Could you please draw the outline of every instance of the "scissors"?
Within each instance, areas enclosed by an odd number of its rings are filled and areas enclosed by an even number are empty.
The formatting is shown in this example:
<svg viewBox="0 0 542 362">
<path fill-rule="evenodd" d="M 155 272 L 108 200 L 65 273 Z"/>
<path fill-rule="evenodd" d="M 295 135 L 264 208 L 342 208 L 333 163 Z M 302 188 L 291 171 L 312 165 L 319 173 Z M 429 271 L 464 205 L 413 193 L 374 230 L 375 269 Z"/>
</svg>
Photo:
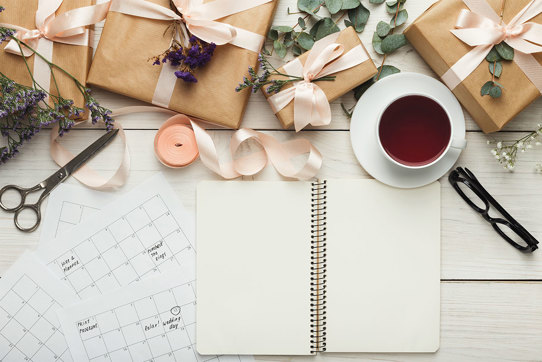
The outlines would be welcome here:
<svg viewBox="0 0 542 362">
<path fill-rule="evenodd" d="M 26 188 L 15 185 L 7 185 L 0 190 L 0 208 L 7 212 L 14 213 L 14 223 L 18 230 L 25 232 L 32 232 L 37 229 L 41 221 L 41 205 L 43 201 L 60 183 L 65 181 L 66 179 L 83 165 L 100 150 L 112 141 L 118 133 L 118 128 L 105 134 L 79 154 L 59 170 L 40 183 L 30 188 Z M 34 225 L 26 228 L 19 223 L 19 216 L 23 210 L 32 210 L 36 216 L 36 221 Z M 19 194 L 20 200 L 17 206 L 11 207 L 6 206 L 3 201 L 4 194 L 10 190 L 14 190 Z M 32 204 L 27 204 L 26 199 L 29 194 L 40 191 L 43 190 L 36 203 Z"/>
</svg>

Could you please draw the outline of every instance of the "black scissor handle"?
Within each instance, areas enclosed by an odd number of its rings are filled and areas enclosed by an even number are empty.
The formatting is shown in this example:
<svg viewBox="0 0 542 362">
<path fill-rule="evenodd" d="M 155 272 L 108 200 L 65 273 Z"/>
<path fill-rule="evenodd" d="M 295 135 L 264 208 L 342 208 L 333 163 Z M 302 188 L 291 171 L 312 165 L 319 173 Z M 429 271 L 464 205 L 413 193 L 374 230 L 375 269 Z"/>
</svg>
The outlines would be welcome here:
<svg viewBox="0 0 542 362">
<path fill-rule="evenodd" d="M 41 210 L 40 212 L 41 207 L 40 202 L 36 204 L 32 204 L 28 205 L 26 204 L 22 206 L 17 210 L 15 211 L 14 218 L 14 222 L 17 229 L 24 232 L 32 232 L 37 229 L 41 221 Z M 36 217 L 35 223 L 29 227 L 23 227 L 19 221 L 20 214 L 25 210 L 32 210 Z"/>
</svg>

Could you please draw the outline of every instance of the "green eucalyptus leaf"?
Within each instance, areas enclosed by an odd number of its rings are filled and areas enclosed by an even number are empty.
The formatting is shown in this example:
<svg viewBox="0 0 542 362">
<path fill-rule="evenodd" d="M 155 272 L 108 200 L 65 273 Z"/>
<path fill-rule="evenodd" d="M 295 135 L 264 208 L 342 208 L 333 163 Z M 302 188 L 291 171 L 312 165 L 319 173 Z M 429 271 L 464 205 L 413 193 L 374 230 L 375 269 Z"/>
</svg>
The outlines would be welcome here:
<svg viewBox="0 0 542 362">
<path fill-rule="evenodd" d="M 311 30 L 311 35 L 313 35 L 315 42 L 319 40 L 330 34 L 341 31 L 331 18 L 327 17 L 321 19 L 315 24 Z M 313 34 L 313 31 L 316 27 L 316 29 Z"/>
<path fill-rule="evenodd" d="M 358 33 L 363 31 L 366 24 L 368 20 L 371 12 L 360 3 L 360 5 L 354 9 L 348 10 L 348 16 L 353 26 Z"/>
<path fill-rule="evenodd" d="M 342 0 L 343 4 L 342 6 L 342 10 L 346 10 L 353 9 L 359 6 L 361 2 L 359 1 L 361 0 Z"/>
<path fill-rule="evenodd" d="M 314 41 L 312 37 L 308 34 L 304 32 L 301 32 L 297 38 L 297 41 L 300 47 L 306 50 L 310 50 L 313 46 L 314 45 Z"/>
<path fill-rule="evenodd" d="M 299 10 L 312 14 L 313 14 L 318 12 L 321 1 L 319 0 L 298 0 L 297 3 Z"/>
<path fill-rule="evenodd" d="M 382 38 L 388 35 L 391 29 L 390 25 L 387 23 L 383 21 L 381 21 L 377 24 L 376 31 L 377 35 Z"/>
<path fill-rule="evenodd" d="M 493 62 L 497 61 L 502 60 L 501 56 L 500 56 L 495 47 L 493 47 L 486 57 L 486 60 L 489 62 Z"/>
<path fill-rule="evenodd" d="M 335 14 L 341 10 L 343 3 L 342 5 L 342 0 L 325 0 L 325 4 L 328 10 L 332 15 Z"/>
<path fill-rule="evenodd" d="M 502 93 L 502 88 L 499 86 L 494 86 L 490 89 L 489 94 L 492 98 L 497 98 L 501 97 Z"/>
<path fill-rule="evenodd" d="M 292 46 L 292 51 L 295 56 L 299 56 L 300 55 L 304 52 L 302 48 L 298 45 L 294 44 L 293 48 Z"/>
<path fill-rule="evenodd" d="M 397 0 L 393 0 L 391 1 L 387 1 L 386 4 L 387 6 L 391 7 L 395 6 L 398 2 Z"/>
<path fill-rule="evenodd" d="M 373 77 L 373 81 L 375 82 L 393 74 L 400 73 L 399 69 L 393 66 L 389 65 L 384 65 L 378 68 L 379 73 L 378 73 Z"/>
<path fill-rule="evenodd" d="M 399 11 L 403 9 L 403 7 L 404 1 L 388 1 L 386 4 L 386 9 L 389 14 L 395 15 L 397 11 L 397 7 L 399 6 Z"/>
<path fill-rule="evenodd" d="M 373 35 L 372 44 L 374 49 L 376 53 L 383 55 L 384 55 L 381 48 L 382 38 L 378 36 L 379 35 L 375 32 Z"/>
<path fill-rule="evenodd" d="M 287 49 L 283 43 L 277 40 L 275 40 L 273 44 L 276 53 L 280 58 L 284 58 L 286 56 L 287 50 Z"/>
<path fill-rule="evenodd" d="M 406 9 L 402 9 L 404 10 L 399 11 L 397 15 L 397 19 L 395 21 L 395 15 L 390 21 L 390 26 L 393 28 L 398 27 L 402 25 L 407 21 L 408 17 L 408 13 Z"/>
<path fill-rule="evenodd" d="M 489 95 L 490 91 L 493 87 L 494 86 L 492 81 L 488 81 L 482 86 L 481 90 L 481 94 L 482 96 Z"/>
<path fill-rule="evenodd" d="M 495 48 L 498 53 L 503 59 L 508 60 L 513 60 L 514 58 L 514 49 L 504 42 L 501 42 L 495 46 Z"/>
<path fill-rule="evenodd" d="M 306 24 L 304 18 L 300 17 L 298 19 L 298 25 L 299 25 L 301 29 L 305 30 L 306 28 Z"/>
<path fill-rule="evenodd" d="M 373 4 L 380 4 L 384 3 L 385 0 L 370 0 L 369 2 Z"/>
<path fill-rule="evenodd" d="M 293 31 L 293 28 L 289 26 L 272 26 L 271 29 L 274 30 L 279 31 L 277 32 L 289 33 Z"/>
<path fill-rule="evenodd" d="M 498 62 L 489 63 L 489 70 L 491 74 L 498 78 L 501 76 L 503 68 L 502 64 L 500 61 L 496 61 Z"/>
<path fill-rule="evenodd" d="M 402 34 L 392 34 L 382 39 L 381 49 L 383 53 L 387 54 L 391 53 L 395 51 L 401 47 L 407 44 L 407 42 L 406 37 Z"/>
<path fill-rule="evenodd" d="M 346 19 L 344 21 L 345 27 L 354 27 L 354 26 L 351 21 L 350 21 Z"/>
<path fill-rule="evenodd" d="M 279 35 L 277 31 L 272 29 L 271 29 L 268 34 L 268 38 L 272 40 L 277 40 Z"/>
</svg>

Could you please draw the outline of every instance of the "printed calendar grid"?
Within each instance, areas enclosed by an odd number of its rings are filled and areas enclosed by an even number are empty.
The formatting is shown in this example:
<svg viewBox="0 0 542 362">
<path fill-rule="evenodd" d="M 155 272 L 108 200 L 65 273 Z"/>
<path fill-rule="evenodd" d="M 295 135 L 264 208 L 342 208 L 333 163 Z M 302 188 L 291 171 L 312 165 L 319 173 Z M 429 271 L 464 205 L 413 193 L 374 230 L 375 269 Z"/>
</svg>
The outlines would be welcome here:
<svg viewBox="0 0 542 362">
<path fill-rule="evenodd" d="M 195 293 L 192 282 L 180 284 L 176 287 L 116 307 L 108 311 L 79 320 L 76 324 L 87 356 L 90 361 L 124 361 L 128 360 L 147 361 L 195 361 L 232 362 L 241 361 L 239 356 L 202 356 L 197 353 L 195 347 Z"/>
<path fill-rule="evenodd" d="M 32 361 L 72 361 L 64 336 L 60 331 L 60 323 L 51 321 L 48 317 L 61 307 L 59 303 L 35 283 L 33 279 L 26 275 L 22 275 L 2 297 L 0 301 L 0 312 L 2 316 L 0 327 L 1 348 L 9 348 L 0 352 L 0 360 L 13 361 L 21 360 Z M 34 289 L 31 294 L 21 295 L 21 291 Z"/>
<path fill-rule="evenodd" d="M 81 298 L 100 293 L 104 290 L 110 290 L 139 280 L 149 274 L 157 272 L 167 263 L 179 265 L 179 257 L 183 252 L 192 250 L 192 246 L 178 222 L 167 207 L 160 195 L 155 195 L 147 200 L 90 237 L 73 247 L 61 257 L 52 262 L 60 271 L 64 278 Z M 182 237 L 182 242 L 167 243 L 170 238 L 175 238 L 179 233 Z M 70 262 L 76 263 L 70 267 Z"/>
<path fill-rule="evenodd" d="M 99 211 L 99 209 L 91 206 L 80 204 L 69 201 L 63 201 L 61 207 L 60 216 L 57 222 L 54 237 L 58 237 L 62 232 L 62 231 L 70 228 L 80 223 L 85 213 Z"/>
</svg>

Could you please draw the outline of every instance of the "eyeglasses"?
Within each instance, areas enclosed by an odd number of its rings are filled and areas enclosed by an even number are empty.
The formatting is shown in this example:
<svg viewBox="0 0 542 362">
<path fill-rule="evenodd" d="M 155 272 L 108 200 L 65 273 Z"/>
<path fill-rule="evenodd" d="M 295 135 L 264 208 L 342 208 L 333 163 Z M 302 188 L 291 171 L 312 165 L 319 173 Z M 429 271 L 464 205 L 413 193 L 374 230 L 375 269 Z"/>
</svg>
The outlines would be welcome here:
<svg viewBox="0 0 542 362">
<path fill-rule="evenodd" d="M 450 173 L 449 177 L 449 181 L 457 192 L 471 208 L 480 214 L 486 221 L 490 223 L 497 233 L 505 240 L 517 249 L 525 253 L 532 252 L 538 248 L 538 241 L 520 224 L 490 195 L 480 183 L 474 175 L 469 169 L 459 167 Z M 504 218 L 494 218 L 488 215 L 491 206 L 499 212 Z"/>
</svg>

